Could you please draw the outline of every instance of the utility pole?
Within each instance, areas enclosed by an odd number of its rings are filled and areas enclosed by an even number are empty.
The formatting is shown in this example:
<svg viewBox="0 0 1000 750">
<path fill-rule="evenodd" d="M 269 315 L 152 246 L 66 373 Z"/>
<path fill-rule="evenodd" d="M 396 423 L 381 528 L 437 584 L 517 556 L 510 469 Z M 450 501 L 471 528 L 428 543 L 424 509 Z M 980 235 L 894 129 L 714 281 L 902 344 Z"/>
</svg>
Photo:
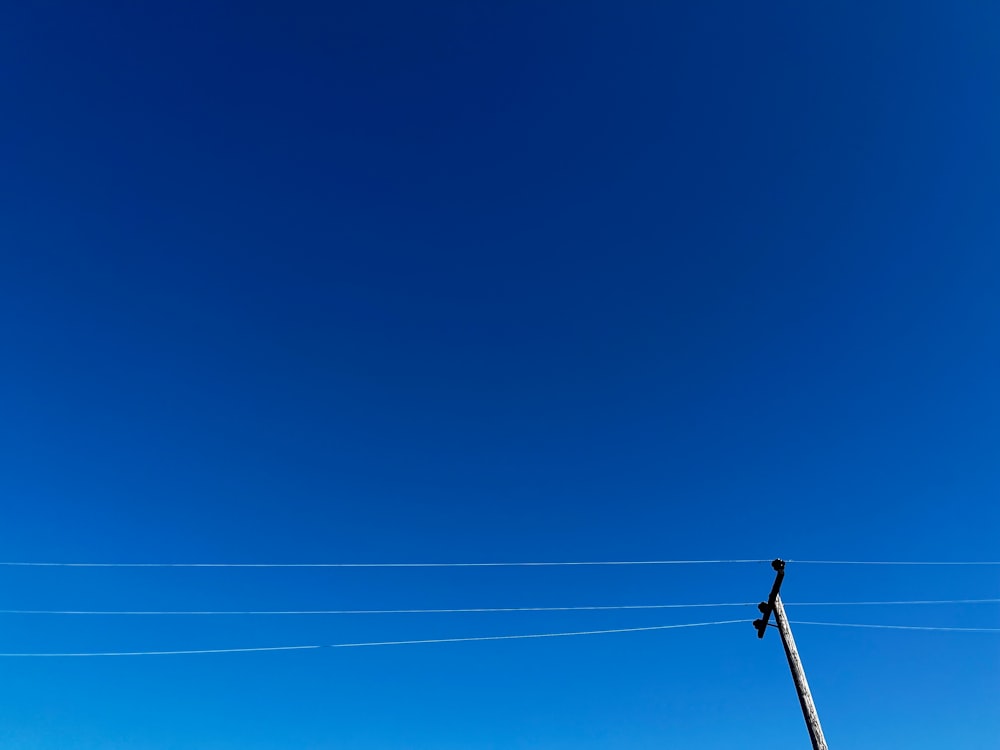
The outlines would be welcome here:
<svg viewBox="0 0 1000 750">
<path fill-rule="evenodd" d="M 762 618 L 754 621 L 754 626 L 757 630 L 759 639 L 763 638 L 773 611 L 776 625 L 780 634 L 803 714 L 810 736 L 813 750 L 829 750 L 825 739 L 814 702 L 807 682 L 805 673 L 779 593 L 780 587 L 784 577 L 785 561 L 776 558 L 772 563 L 772 567 L 776 572 L 776 577 L 767 601 L 759 604 L 758 608 L 762 614 Z"/>
</svg>

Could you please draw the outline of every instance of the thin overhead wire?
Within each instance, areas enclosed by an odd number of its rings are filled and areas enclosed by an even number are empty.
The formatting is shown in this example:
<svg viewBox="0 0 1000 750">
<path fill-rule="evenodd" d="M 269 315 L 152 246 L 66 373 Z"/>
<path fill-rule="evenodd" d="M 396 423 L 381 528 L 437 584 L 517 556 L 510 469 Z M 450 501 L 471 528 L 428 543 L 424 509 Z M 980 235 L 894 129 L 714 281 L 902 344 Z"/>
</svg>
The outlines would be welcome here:
<svg viewBox="0 0 1000 750">
<path fill-rule="evenodd" d="M 831 560 L 786 560 L 785 563 L 827 565 L 864 565 L 887 566 L 1000 566 L 1000 561 L 853 561 Z"/>
<path fill-rule="evenodd" d="M 821 602 L 783 602 L 787 607 L 810 606 L 884 606 L 907 605 L 941 605 L 964 604 L 991 604 L 1000 603 L 1000 598 L 988 598 L 984 599 L 963 599 L 941 600 L 905 600 L 883 601 Z"/>
<path fill-rule="evenodd" d="M 49 658 L 60 657 L 88 657 L 143 656 L 236 653 L 305 650 L 407 645 L 534 639 L 643 632 L 702 627 L 752 622 L 748 619 L 732 620 L 597 630 L 506 635 L 387 641 L 357 642 L 330 644 L 265 647 L 145 651 L 93 652 L 37 653 L 0 653 L 0 658 L 29 657 Z"/>
<path fill-rule="evenodd" d="M 403 609 L 343 609 L 321 610 L 54 610 L 32 609 L 0 609 L 0 615 L 58 615 L 123 616 L 252 616 L 313 615 L 368 615 L 425 614 L 548 612 L 619 611 L 737 607 L 756 606 L 756 602 L 726 602 L 716 603 L 562 606 Z M 1000 603 L 1000 598 L 992 599 L 920 600 L 893 601 L 809 602 L 786 603 L 787 607 L 808 606 L 847 606 L 993 604 Z"/>
<path fill-rule="evenodd" d="M 259 647 L 212 649 L 169 650 L 159 651 L 107 652 L 45 653 L 0 653 L 0 658 L 31 657 L 41 658 L 46 657 L 106 657 L 129 656 L 147 656 L 237 653 L 310 650 L 325 648 L 323 645 L 298 645 L 296 646 Z"/>
<path fill-rule="evenodd" d="M 790 624 L 855 628 L 924 631 L 980 632 L 1000 632 L 1000 628 L 980 627 L 956 627 L 922 626 L 891 625 L 879 624 L 865 624 L 829 622 L 801 621 L 795 620 Z"/>
<path fill-rule="evenodd" d="M 767 563 L 771 561 L 762 559 L 714 559 L 710 560 L 647 560 L 625 561 L 550 561 L 528 562 L 418 562 L 414 563 L 400 562 L 376 563 L 174 563 L 154 562 L 150 563 L 130 562 L 38 562 L 13 561 L 0 562 L 1 567 L 69 567 L 92 568 L 467 568 L 490 567 L 549 567 L 572 566 L 641 566 L 664 565 L 729 564 Z"/>
<path fill-rule="evenodd" d="M 651 566 L 717 564 L 755 564 L 772 562 L 767 559 L 704 559 L 700 560 L 628 560 L 606 561 L 541 561 L 489 562 L 392 562 L 370 563 L 361 562 L 329 563 L 251 563 L 163 562 L 57 562 L 35 561 L 0 561 L 0 567 L 54 567 L 77 568 L 499 568 L 532 567 L 609 566 Z M 836 560 L 785 560 L 789 564 L 880 566 L 1000 566 L 1000 561 L 858 561 Z"/>
<path fill-rule="evenodd" d="M 0 610 L 0 614 L 33 615 L 123 615 L 127 616 L 188 615 L 192 616 L 211 615 L 372 615 L 395 614 L 433 614 L 531 612 L 604 611 L 619 610 L 648 610 L 756 606 L 754 602 L 727 603 L 581 606 L 529 607 L 449 608 L 437 609 L 351 609 L 329 610 L 12 610 Z"/>
</svg>

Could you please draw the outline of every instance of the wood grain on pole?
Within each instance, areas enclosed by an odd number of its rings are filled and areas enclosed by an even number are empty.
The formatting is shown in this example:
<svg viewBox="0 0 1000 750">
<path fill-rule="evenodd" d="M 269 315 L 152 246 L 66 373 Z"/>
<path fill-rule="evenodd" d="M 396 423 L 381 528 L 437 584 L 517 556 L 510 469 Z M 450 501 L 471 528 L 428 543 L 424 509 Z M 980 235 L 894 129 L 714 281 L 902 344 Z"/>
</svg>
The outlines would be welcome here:
<svg viewBox="0 0 1000 750">
<path fill-rule="evenodd" d="M 828 750 L 828 746 L 824 737 L 817 712 L 806 678 L 805 672 L 793 638 L 791 629 L 779 594 L 774 597 L 774 606 L 775 624 L 779 630 L 798 695 L 803 714 L 812 743 L 813 750 Z"/>
</svg>

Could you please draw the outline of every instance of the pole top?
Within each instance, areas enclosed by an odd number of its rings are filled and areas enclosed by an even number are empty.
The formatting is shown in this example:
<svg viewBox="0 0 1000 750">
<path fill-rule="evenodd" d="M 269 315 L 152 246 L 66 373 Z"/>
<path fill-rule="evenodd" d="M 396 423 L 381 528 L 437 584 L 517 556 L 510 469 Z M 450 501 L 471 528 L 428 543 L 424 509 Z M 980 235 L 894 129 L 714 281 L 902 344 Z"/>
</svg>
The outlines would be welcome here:
<svg viewBox="0 0 1000 750">
<path fill-rule="evenodd" d="M 757 631 L 759 640 L 763 638 L 772 612 L 773 612 L 776 598 L 778 594 L 784 575 L 785 565 L 785 561 L 779 558 L 772 561 L 772 567 L 776 572 L 776 577 L 768 598 L 767 602 L 761 602 L 758 608 L 762 614 L 762 618 L 755 620 L 753 625 Z"/>
</svg>

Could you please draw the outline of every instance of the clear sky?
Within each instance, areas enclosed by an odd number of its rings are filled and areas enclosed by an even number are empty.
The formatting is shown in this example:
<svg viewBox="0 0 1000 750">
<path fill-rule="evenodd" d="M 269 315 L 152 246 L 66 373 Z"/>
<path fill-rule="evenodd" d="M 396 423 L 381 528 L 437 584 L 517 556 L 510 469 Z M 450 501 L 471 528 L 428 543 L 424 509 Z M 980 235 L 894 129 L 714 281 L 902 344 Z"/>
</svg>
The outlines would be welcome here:
<svg viewBox="0 0 1000 750">
<path fill-rule="evenodd" d="M 1000 217 L 1000 13 L 992 3 L 473 3 L 94 3 L 7 2 L 0 20 L 0 560 L 127 562 L 380 562 L 754 558 L 861 560 L 1000 560 Z M 760 643 L 748 623 L 696 629 L 555 639 L 273 653 L 1 661 L 0 745 L 21 750 L 327 749 L 528 750 L 802 748 L 808 741 L 775 631 Z M 774 578 L 768 564 L 641 568 L 263 570 L 0 568 L 0 609 L 334 609 L 757 602 Z M 986 748 L 1000 735 L 1000 634 L 800 628 L 796 632 L 831 747 Z M 0 615 L 0 651 L 99 651 L 242 647 L 588 630 L 755 617 L 744 609 L 378 616 L 138 617 Z M 788 602 L 1000 597 L 998 568 L 788 567 Z M 789 609 L 798 620 L 1000 627 L 1000 605 Z"/>
</svg>

